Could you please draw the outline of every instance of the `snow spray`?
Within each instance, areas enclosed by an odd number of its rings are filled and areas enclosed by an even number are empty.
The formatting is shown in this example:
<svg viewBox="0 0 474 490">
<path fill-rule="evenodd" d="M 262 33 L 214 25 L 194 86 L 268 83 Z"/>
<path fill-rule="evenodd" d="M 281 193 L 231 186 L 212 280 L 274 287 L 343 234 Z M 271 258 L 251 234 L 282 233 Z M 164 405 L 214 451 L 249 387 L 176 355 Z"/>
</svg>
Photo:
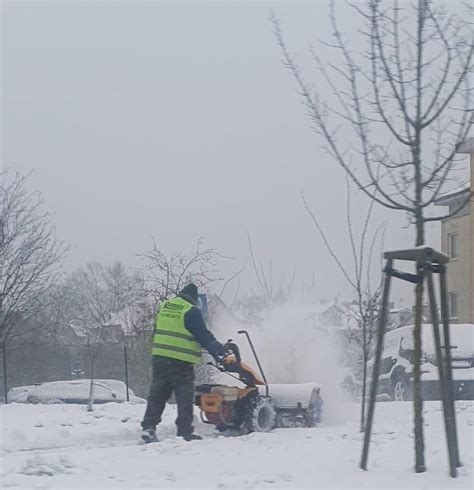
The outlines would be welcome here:
<svg viewBox="0 0 474 490">
<path fill-rule="evenodd" d="M 243 361 L 256 369 L 256 364 L 245 337 L 236 333 L 243 328 L 247 329 L 251 337 L 269 383 L 300 383 L 315 382 L 321 384 L 321 392 L 324 402 L 324 421 L 329 424 L 343 422 L 349 418 L 352 411 L 345 403 L 347 399 L 341 387 L 344 369 L 340 362 L 341 356 L 340 347 L 334 334 L 318 325 L 314 304 L 310 305 L 298 298 L 293 298 L 288 301 L 268 307 L 262 316 L 264 320 L 252 325 L 243 324 L 229 315 L 223 314 L 214 321 L 214 332 L 222 342 L 232 338 L 240 347 Z M 222 377 L 220 381 L 229 383 L 229 379 Z"/>
</svg>

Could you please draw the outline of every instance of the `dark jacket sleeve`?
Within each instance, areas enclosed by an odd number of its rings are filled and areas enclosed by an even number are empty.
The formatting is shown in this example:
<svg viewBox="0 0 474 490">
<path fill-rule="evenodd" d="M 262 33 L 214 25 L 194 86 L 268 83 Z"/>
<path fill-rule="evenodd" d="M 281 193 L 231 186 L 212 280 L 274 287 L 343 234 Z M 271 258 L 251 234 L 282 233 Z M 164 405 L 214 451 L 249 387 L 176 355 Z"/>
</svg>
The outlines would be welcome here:
<svg viewBox="0 0 474 490">
<path fill-rule="evenodd" d="M 192 307 L 185 315 L 184 319 L 186 328 L 193 336 L 198 343 L 211 354 L 223 354 L 225 349 L 223 345 L 217 341 L 213 334 L 208 330 L 201 313 L 197 307 Z"/>
</svg>

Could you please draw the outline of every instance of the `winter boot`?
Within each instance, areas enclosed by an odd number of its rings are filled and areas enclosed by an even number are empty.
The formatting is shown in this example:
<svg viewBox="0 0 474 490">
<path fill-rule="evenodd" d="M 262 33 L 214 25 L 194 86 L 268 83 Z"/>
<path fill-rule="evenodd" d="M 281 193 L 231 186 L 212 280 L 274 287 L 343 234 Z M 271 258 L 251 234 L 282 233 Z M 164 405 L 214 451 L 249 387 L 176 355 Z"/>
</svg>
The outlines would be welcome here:
<svg viewBox="0 0 474 490">
<path fill-rule="evenodd" d="M 184 440 L 189 442 L 192 441 L 196 440 L 200 440 L 204 439 L 200 436 L 195 434 L 191 434 L 183 436 L 182 436 Z"/>
<path fill-rule="evenodd" d="M 158 442 L 158 441 L 155 430 L 151 429 L 144 429 L 141 434 L 142 439 L 145 443 L 149 443 Z"/>
</svg>

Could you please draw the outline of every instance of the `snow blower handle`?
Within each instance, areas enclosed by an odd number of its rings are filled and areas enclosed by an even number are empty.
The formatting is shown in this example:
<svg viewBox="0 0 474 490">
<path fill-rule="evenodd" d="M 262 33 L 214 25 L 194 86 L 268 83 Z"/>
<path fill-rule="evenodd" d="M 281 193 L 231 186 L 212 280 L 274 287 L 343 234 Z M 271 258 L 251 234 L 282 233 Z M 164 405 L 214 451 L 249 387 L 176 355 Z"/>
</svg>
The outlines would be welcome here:
<svg viewBox="0 0 474 490">
<path fill-rule="evenodd" d="M 244 330 L 240 330 L 239 329 L 238 334 L 243 334 L 246 336 L 254 356 L 258 366 L 264 382 L 265 382 L 266 396 L 270 395 L 269 394 L 268 383 L 264 373 L 258 357 L 252 342 L 249 334 L 248 331 Z"/>
<path fill-rule="evenodd" d="M 233 354 L 235 357 L 237 362 L 240 363 L 241 361 L 241 357 L 239 347 L 231 340 L 233 339 L 229 339 L 225 345 L 224 343 L 224 347 L 226 351 L 225 355 L 229 354 Z"/>
</svg>

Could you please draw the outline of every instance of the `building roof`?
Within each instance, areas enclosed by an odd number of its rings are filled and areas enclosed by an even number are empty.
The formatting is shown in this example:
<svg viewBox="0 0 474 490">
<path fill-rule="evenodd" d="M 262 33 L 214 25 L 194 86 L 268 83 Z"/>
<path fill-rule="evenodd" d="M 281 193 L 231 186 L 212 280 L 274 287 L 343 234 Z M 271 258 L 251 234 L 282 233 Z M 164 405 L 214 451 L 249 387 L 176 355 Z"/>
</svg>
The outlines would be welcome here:
<svg viewBox="0 0 474 490">
<path fill-rule="evenodd" d="M 463 144 L 459 147 L 458 152 L 458 153 L 465 154 L 474 154 L 474 136 L 470 138 L 466 139 Z"/>
<path fill-rule="evenodd" d="M 440 206 L 448 206 L 460 199 L 464 199 L 470 191 L 470 183 L 458 187 L 448 193 L 443 195 L 439 197 L 434 201 L 435 205 Z"/>
<path fill-rule="evenodd" d="M 471 188 L 470 182 L 468 182 L 463 184 L 443 195 L 437 198 L 434 203 L 439 206 L 449 206 L 453 204 L 458 200 L 466 197 Z M 458 149 L 457 153 L 462 154 L 474 154 L 474 137 L 470 137 L 463 142 Z"/>
</svg>

